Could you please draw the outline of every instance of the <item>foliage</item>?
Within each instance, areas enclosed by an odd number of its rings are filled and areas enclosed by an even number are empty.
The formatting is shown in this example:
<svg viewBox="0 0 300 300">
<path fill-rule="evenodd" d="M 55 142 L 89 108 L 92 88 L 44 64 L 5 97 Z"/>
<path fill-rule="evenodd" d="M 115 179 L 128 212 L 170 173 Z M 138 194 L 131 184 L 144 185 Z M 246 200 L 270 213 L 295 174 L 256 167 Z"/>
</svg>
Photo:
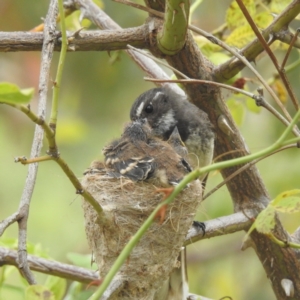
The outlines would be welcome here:
<svg viewBox="0 0 300 300">
<path fill-rule="evenodd" d="M 300 196 L 295 196 L 300 194 L 299 188 L 294 190 L 286 191 L 280 194 L 274 199 L 268 205 L 264 210 L 260 212 L 255 221 L 247 233 L 246 238 L 248 238 L 251 232 L 256 229 L 259 232 L 268 235 L 272 235 L 272 230 L 274 229 L 275 225 L 276 212 L 280 212 L 288 214 L 296 213 L 300 213 Z M 295 247 L 300 247 L 300 245 L 296 245 Z"/>
<path fill-rule="evenodd" d="M 0 103 L 15 104 L 20 104 L 29 103 L 32 98 L 34 92 L 33 88 L 24 89 L 20 89 L 19 87 L 14 84 L 5 82 L 1 82 L 3 83 L 0 83 Z"/>
</svg>

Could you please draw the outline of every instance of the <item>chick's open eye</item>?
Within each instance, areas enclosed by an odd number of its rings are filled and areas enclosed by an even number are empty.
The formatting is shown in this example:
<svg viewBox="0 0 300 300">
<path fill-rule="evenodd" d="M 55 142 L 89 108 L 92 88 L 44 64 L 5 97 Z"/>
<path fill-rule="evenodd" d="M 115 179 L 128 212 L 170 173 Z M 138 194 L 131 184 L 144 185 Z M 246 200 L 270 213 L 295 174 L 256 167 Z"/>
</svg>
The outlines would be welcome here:
<svg viewBox="0 0 300 300">
<path fill-rule="evenodd" d="M 153 106 L 150 104 L 148 104 L 145 108 L 145 112 L 148 113 L 152 113 L 153 111 Z"/>
</svg>

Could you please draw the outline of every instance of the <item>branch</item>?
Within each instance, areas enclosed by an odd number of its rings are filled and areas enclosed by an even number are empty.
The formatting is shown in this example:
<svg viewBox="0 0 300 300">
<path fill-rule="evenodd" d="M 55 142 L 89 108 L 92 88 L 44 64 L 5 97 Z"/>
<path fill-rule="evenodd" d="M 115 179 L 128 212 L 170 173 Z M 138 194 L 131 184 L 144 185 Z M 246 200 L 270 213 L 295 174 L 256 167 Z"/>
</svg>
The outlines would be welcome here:
<svg viewBox="0 0 300 300">
<path fill-rule="evenodd" d="M 6 229 L 7 228 L 12 224 L 19 220 L 20 218 L 20 214 L 18 210 L 17 212 L 16 212 L 10 216 L 0 222 L 0 236 L 2 236 L 2 235 Z"/>
<path fill-rule="evenodd" d="M 186 75 L 177 70 L 161 60 L 148 53 L 143 50 L 138 49 L 131 46 L 132 45 L 127 45 L 127 49 L 128 48 L 145 56 L 150 58 L 158 63 L 171 70 L 176 74 L 182 77 L 182 78 L 189 79 Z M 165 83 L 168 82 L 176 82 L 173 80 L 169 79 L 159 80 L 161 79 L 143 78 L 146 80 L 148 79 L 149 81 Z"/>
<path fill-rule="evenodd" d="M 216 236 L 220 236 L 233 233 L 240 231 L 249 229 L 253 223 L 253 219 L 257 214 L 257 212 L 253 210 L 246 210 L 243 214 L 243 212 L 236 213 L 229 216 L 220 217 L 216 219 L 210 220 L 205 222 L 206 229 L 205 230 L 205 234 L 203 237 L 203 231 L 199 229 L 199 230 L 194 226 L 190 228 L 185 241 L 185 246 L 189 245 L 203 239 L 211 238 Z"/>
<path fill-rule="evenodd" d="M 293 47 L 300 49 L 300 38 L 294 34 L 288 29 L 286 28 L 282 28 L 284 29 L 277 31 L 279 32 L 274 33 L 274 37 L 275 39 L 280 41 L 289 45 L 291 45 L 294 40 Z"/>
<path fill-rule="evenodd" d="M 65 17 L 63 4 L 63 0 L 58 0 L 59 13 L 60 17 L 61 37 L 61 45 L 62 43 L 57 69 L 55 81 L 53 87 L 52 103 L 51 108 L 50 118 L 49 125 L 52 130 L 53 130 L 55 136 L 56 134 L 57 123 L 58 107 L 59 93 L 61 85 L 63 69 L 64 67 L 67 49 L 68 45 L 66 29 L 65 22 Z M 57 153 L 57 149 L 54 149 L 54 155 L 58 154 Z M 49 154 L 53 154 L 49 150 Z"/>
<path fill-rule="evenodd" d="M 53 131 L 45 121 L 45 115 L 41 115 L 39 116 L 34 113 L 31 109 L 30 106 L 19 105 L 15 104 L 12 104 L 4 103 L 22 112 L 27 115 L 27 117 L 42 128 L 43 132 L 43 136 L 45 132 L 45 134 L 48 142 L 49 150 L 50 153 L 57 155 L 57 148 L 55 139 L 55 135 Z M 39 156 L 38 155 L 33 157 L 33 158 L 37 158 Z M 47 85 L 48 87 L 48 82 L 49 78 L 47 78 Z"/>
<path fill-rule="evenodd" d="M 98 280 L 99 278 L 95 271 L 91 271 L 84 268 L 79 267 L 58 262 L 49 260 L 28 254 L 27 259 L 31 269 L 35 271 L 54 276 L 56 276 L 70 280 L 76 281 L 88 284 L 92 281 Z M 9 265 L 13 265 L 18 267 L 17 256 L 17 252 L 12 250 L 7 249 L 3 247 L 0 247 L 0 266 Z"/>
<path fill-rule="evenodd" d="M 186 39 L 186 35 L 188 26 L 190 5 L 188 0 L 166 0 L 166 5 L 164 19 L 163 28 L 159 33 L 157 37 L 158 47 L 163 54 L 172 55 L 176 53 L 181 50 L 185 43 Z"/>
<path fill-rule="evenodd" d="M 299 146 L 296 144 L 292 144 L 285 146 L 269 154 L 265 155 L 258 159 L 254 160 L 243 166 L 231 174 L 225 179 L 204 195 L 202 201 L 203 201 L 206 199 L 216 191 L 219 189 L 229 181 L 239 174 L 252 166 L 257 164 L 260 161 L 265 159 L 270 156 L 275 154 L 281 151 L 292 148 L 296 148 Z"/>
<path fill-rule="evenodd" d="M 286 63 L 290 55 L 292 48 L 294 48 L 297 43 L 298 39 L 298 36 L 300 32 L 300 31 L 299 27 L 296 31 L 296 32 L 293 37 L 289 45 L 289 47 L 282 62 L 281 67 L 280 69 L 283 70 L 288 71 L 285 68 Z M 289 68 L 290 67 L 286 68 L 289 69 Z M 284 75 L 285 77 L 285 72 Z"/>
<path fill-rule="evenodd" d="M 80 51 L 109 51 L 126 49 L 127 43 L 138 48 L 145 48 L 147 37 L 147 29 L 145 25 L 133 28 L 99 31 L 90 31 L 68 32 L 68 45 L 67 49 L 69 52 Z M 44 36 L 42 32 L 0 32 L 0 52 L 31 51 L 41 51 L 43 43 L 43 38 Z M 54 51 L 61 51 L 60 33 L 57 31 L 55 32 L 54 47 Z"/>
<path fill-rule="evenodd" d="M 19 229 L 18 250 L 18 263 L 19 269 L 23 276 L 25 277 L 29 284 L 36 284 L 36 281 L 28 265 L 27 258 L 27 248 L 26 244 L 27 232 L 27 222 L 30 204 L 36 178 L 38 168 L 38 164 L 31 164 L 29 167 L 24 189 L 21 198 L 18 211 L 19 213 L 18 225 Z M 41 70 L 39 84 L 39 98 L 38 113 L 41 119 L 45 118 L 46 105 L 50 68 L 54 45 L 53 28 L 55 28 L 57 11 L 57 4 L 55 0 L 51 0 L 47 16 L 45 22 L 44 40 L 42 54 Z M 42 148 L 43 135 L 43 131 L 40 126 L 36 126 L 34 136 L 31 152 L 31 157 L 35 157 L 39 156 Z"/>
</svg>

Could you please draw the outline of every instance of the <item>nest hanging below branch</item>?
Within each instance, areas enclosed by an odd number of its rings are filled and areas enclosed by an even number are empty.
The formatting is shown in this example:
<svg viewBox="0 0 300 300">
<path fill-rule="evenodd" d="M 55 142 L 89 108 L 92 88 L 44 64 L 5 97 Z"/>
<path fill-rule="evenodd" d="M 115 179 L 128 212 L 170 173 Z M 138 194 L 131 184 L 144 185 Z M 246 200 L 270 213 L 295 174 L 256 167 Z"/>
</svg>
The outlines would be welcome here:
<svg viewBox="0 0 300 300">
<path fill-rule="evenodd" d="M 154 191 L 160 187 L 152 182 L 134 182 L 125 178 L 110 178 L 104 170 L 100 172 L 87 172 L 82 181 L 83 187 L 88 190 L 103 208 L 106 218 L 100 221 L 91 205 L 83 200 L 83 206 L 87 239 L 99 269 L 100 277 L 104 278 L 120 253 L 131 238 L 138 230 L 162 199 L 162 195 Z M 179 194 L 173 203 L 168 205 L 165 219 L 162 224 L 155 221 L 131 253 L 129 258 L 119 271 L 115 279 L 123 282 L 122 288 L 109 299 L 153 299 L 155 291 L 160 288 L 163 282 L 174 268 L 179 267 L 177 258 L 186 236 L 187 232 L 191 225 L 201 199 L 202 190 L 200 180 L 193 182 Z M 96 161 L 92 166 L 98 163 Z"/>
</svg>

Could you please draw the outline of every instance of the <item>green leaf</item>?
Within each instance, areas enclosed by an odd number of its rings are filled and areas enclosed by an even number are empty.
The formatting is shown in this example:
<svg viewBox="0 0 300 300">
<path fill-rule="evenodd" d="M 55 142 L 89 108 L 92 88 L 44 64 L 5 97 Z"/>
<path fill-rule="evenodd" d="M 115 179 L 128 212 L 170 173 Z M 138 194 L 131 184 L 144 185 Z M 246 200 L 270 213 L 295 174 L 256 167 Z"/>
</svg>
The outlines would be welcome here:
<svg viewBox="0 0 300 300">
<path fill-rule="evenodd" d="M 295 189 L 293 190 L 287 191 L 280 194 L 273 200 L 271 201 L 270 205 L 277 211 L 285 213 L 296 213 L 300 211 L 300 189 Z M 298 198 L 294 195 L 299 195 Z"/>
<path fill-rule="evenodd" d="M 285 213 L 295 213 L 300 212 L 300 197 L 289 197 L 281 200 L 274 208 L 278 211 Z"/>
<path fill-rule="evenodd" d="M 0 242 L 0 246 L 1 246 L 12 249 L 18 249 L 18 239 L 5 236 L 5 233 L 1 238 Z"/>
<path fill-rule="evenodd" d="M 93 0 L 93 1 L 99 8 L 103 9 L 104 8 L 104 4 L 102 0 Z"/>
<path fill-rule="evenodd" d="M 47 287 L 40 285 L 31 285 L 26 288 L 25 295 L 25 300 L 55 300 L 55 296 L 54 295 Z"/>
<path fill-rule="evenodd" d="M 275 224 L 275 211 L 273 207 L 269 206 L 267 208 L 262 211 L 261 212 L 257 217 L 254 223 L 255 225 L 256 230 L 261 233 L 266 234 L 270 233 L 270 231 L 274 228 Z"/>
<path fill-rule="evenodd" d="M 27 252 L 30 254 L 40 257 L 49 259 L 50 257 L 45 249 L 43 249 L 42 245 L 39 243 L 35 244 L 30 242 L 27 242 Z"/>
<path fill-rule="evenodd" d="M 300 189 L 295 189 L 291 190 L 283 192 L 276 196 L 276 198 L 271 201 L 271 204 L 274 206 L 276 206 L 282 199 L 292 196 L 299 194 L 300 194 Z"/>
<path fill-rule="evenodd" d="M 264 11 L 264 12 L 259 13 L 255 16 L 253 18 L 254 22 L 258 28 L 259 29 L 263 29 L 270 25 L 274 18 L 273 17 L 268 11 Z"/>
<path fill-rule="evenodd" d="M 272 87 L 275 91 L 277 93 L 278 97 L 282 104 L 286 104 L 288 99 L 288 95 L 287 91 L 284 86 L 281 80 L 277 79 L 276 78 L 272 84 Z"/>
<path fill-rule="evenodd" d="M 219 46 L 217 45 L 212 43 L 207 39 L 204 37 L 199 35 L 195 35 L 194 38 L 198 46 L 201 50 L 205 56 L 209 57 L 212 54 L 224 50 Z"/>
<path fill-rule="evenodd" d="M 236 47 L 240 49 L 243 48 L 243 47 L 254 39 L 255 35 L 250 25 L 246 24 L 239 27 L 238 27 L 231 32 L 225 40 L 226 43 L 230 46 Z"/>
<path fill-rule="evenodd" d="M 262 211 L 261 212 L 257 217 L 256 219 L 248 231 L 244 239 L 244 241 L 247 239 L 251 232 L 255 229 L 259 232 L 265 234 L 269 234 L 272 229 L 274 228 L 275 224 L 275 211 L 273 207 L 272 206 L 268 206 L 267 208 Z"/>
<path fill-rule="evenodd" d="M 271 12 L 273 13 L 277 13 L 277 14 L 282 12 L 292 1 L 293 0 L 272 0 L 270 6 Z"/>
<path fill-rule="evenodd" d="M 250 111 L 254 113 L 260 113 L 262 109 L 262 107 L 256 105 L 255 101 L 254 99 L 250 99 L 248 96 L 246 99 L 246 106 L 248 109 Z"/>
<path fill-rule="evenodd" d="M 214 52 L 210 54 L 208 58 L 209 58 L 210 61 L 216 65 L 218 65 L 226 62 L 231 59 L 231 58 L 232 57 L 227 54 L 220 52 Z"/>
<path fill-rule="evenodd" d="M 92 294 L 94 293 L 94 289 L 86 289 L 86 286 L 83 284 L 75 281 L 71 283 L 67 293 L 64 298 L 64 300 L 84 300 L 89 299 Z"/>
<path fill-rule="evenodd" d="M 76 143 L 81 141 L 85 135 L 87 131 L 87 126 L 79 117 L 75 118 L 68 118 L 60 119 L 59 124 L 59 130 L 57 130 L 57 142 L 60 144 L 69 144 Z"/>
<path fill-rule="evenodd" d="M 46 281 L 45 285 L 54 295 L 56 300 L 57 299 L 63 299 L 63 297 L 66 291 L 67 283 L 66 279 L 54 276 L 48 276 Z"/>
<path fill-rule="evenodd" d="M 16 85 L 11 83 L 3 82 L 1 83 L 0 84 L 0 102 L 11 104 L 22 104 L 29 103 L 32 97 L 34 92 L 34 88 L 21 89 Z"/>
<path fill-rule="evenodd" d="M 232 2 L 226 13 L 226 22 L 229 29 L 237 28 L 238 27 L 247 23 L 247 21 L 243 14 L 238 5 L 235 1 L 232 1 Z M 250 15 L 252 16 L 255 14 L 256 10 L 256 6 L 254 0 L 244 0 L 243 2 L 247 9 Z"/>
<path fill-rule="evenodd" d="M 237 124 L 238 125 L 240 126 L 243 123 L 245 114 L 245 106 L 239 101 L 233 98 L 226 100 L 226 102 L 228 107 L 231 113 L 233 118 Z"/>
<path fill-rule="evenodd" d="M 68 260 L 73 264 L 77 266 L 89 269 L 91 269 L 92 262 L 92 258 L 90 254 L 86 255 L 81 254 L 77 253 L 76 253 L 71 252 L 67 254 L 67 256 Z M 94 266 L 95 268 L 92 269 L 96 269 L 96 267 L 97 266 Z"/>
<path fill-rule="evenodd" d="M 255 34 L 252 29 L 250 25 L 246 22 L 245 23 L 235 27 L 225 40 L 228 45 L 240 48 L 240 49 L 247 45 L 250 42 L 255 38 Z M 263 29 L 265 28 L 272 22 L 273 18 L 268 12 L 262 12 L 253 17 L 254 22 L 258 28 L 259 29 Z"/>
</svg>

